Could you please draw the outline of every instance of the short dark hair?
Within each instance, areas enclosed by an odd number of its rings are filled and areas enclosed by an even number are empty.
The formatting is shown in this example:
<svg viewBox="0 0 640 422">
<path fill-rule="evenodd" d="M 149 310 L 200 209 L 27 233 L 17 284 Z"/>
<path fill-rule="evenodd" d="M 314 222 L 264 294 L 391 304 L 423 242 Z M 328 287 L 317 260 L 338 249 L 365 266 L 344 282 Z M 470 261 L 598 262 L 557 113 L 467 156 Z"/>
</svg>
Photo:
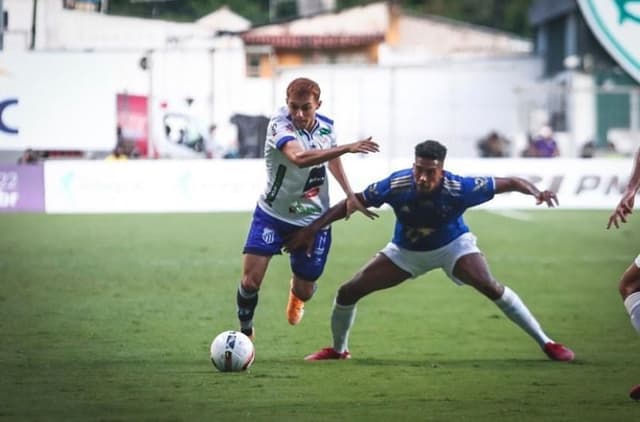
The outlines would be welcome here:
<svg viewBox="0 0 640 422">
<path fill-rule="evenodd" d="M 417 157 L 435 160 L 444 161 L 447 153 L 447 149 L 445 146 L 434 140 L 426 140 L 416 145 L 415 150 L 415 156 Z"/>
<path fill-rule="evenodd" d="M 293 96 L 300 95 L 313 95 L 316 101 L 319 100 L 321 92 L 319 85 L 314 81 L 310 79 L 306 78 L 297 78 L 292 81 L 288 86 L 286 91 L 287 99 Z"/>
</svg>

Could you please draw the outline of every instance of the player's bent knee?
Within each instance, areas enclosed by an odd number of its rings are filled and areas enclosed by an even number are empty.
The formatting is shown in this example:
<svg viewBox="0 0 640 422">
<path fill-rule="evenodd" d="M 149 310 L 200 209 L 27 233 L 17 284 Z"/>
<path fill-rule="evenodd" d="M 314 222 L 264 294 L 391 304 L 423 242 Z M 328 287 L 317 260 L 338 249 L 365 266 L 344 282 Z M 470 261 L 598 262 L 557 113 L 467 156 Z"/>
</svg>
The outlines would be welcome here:
<svg viewBox="0 0 640 422">
<path fill-rule="evenodd" d="M 636 292 L 640 291 L 640 280 L 628 279 L 622 278 L 619 284 L 619 292 L 623 299 Z"/>
<path fill-rule="evenodd" d="M 341 305 L 346 306 L 352 305 L 356 303 L 362 296 L 358 294 L 353 288 L 353 285 L 349 283 L 346 283 L 339 287 L 336 298 L 336 302 Z"/>
<path fill-rule="evenodd" d="M 631 265 L 624 273 L 619 283 L 619 291 L 623 299 L 635 292 L 640 291 L 640 270 L 635 265 Z"/>
</svg>

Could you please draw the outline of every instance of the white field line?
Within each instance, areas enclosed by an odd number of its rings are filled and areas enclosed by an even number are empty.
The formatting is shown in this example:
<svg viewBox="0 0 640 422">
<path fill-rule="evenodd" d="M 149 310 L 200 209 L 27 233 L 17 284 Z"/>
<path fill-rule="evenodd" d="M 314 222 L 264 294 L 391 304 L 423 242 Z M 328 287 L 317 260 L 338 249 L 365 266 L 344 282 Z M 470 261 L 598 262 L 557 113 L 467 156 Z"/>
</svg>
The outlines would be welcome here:
<svg viewBox="0 0 640 422">
<path fill-rule="evenodd" d="M 522 211 L 514 210 L 488 210 L 488 212 L 508 218 L 516 220 L 525 221 L 529 221 L 533 219 L 532 213 Z"/>
</svg>

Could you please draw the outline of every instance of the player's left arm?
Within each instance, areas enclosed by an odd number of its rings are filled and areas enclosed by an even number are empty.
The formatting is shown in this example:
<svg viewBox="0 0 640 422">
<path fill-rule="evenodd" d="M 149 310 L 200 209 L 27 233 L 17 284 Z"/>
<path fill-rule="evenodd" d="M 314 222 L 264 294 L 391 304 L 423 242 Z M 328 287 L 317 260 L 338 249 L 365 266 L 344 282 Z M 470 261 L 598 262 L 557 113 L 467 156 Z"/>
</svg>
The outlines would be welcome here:
<svg viewBox="0 0 640 422">
<path fill-rule="evenodd" d="M 379 216 L 377 214 L 367 209 L 357 197 L 354 193 L 344 170 L 340 157 L 336 157 L 328 162 L 328 167 L 333 177 L 337 180 L 346 196 L 346 215 L 345 219 L 348 219 L 351 214 L 356 211 L 359 211 L 369 218 L 374 219 Z"/>
<path fill-rule="evenodd" d="M 497 178 L 494 178 L 495 184 L 495 194 L 510 192 L 518 192 L 535 197 L 537 206 L 543 203 L 546 203 L 548 207 L 554 207 L 560 204 L 559 203 L 556 195 L 554 192 L 547 190 L 540 191 L 537 187 L 530 182 L 524 179 L 516 177 Z"/>
</svg>

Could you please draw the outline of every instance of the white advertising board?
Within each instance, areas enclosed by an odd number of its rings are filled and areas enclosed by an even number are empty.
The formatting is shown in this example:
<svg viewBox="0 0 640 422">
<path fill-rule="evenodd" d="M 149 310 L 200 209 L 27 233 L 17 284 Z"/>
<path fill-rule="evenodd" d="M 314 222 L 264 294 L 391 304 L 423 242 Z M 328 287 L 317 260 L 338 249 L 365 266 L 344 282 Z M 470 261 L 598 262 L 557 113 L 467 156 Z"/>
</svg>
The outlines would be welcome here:
<svg viewBox="0 0 640 422">
<path fill-rule="evenodd" d="M 121 162 L 101 161 L 50 161 L 45 164 L 45 211 L 51 213 L 109 213 L 132 212 L 190 212 L 252 210 L 265 181 L 263 163 L 250 160 L 166 160 L 150 161 L 142 160 Z"/>
<path fill-rule="evenodd" d="M 93 161 L 50 161 L 45 163 L 45 211 L 51 213 L 183 212 L 249 211 L 254 208 L 257 197 L 264 187 L 265 179 L 263 160 L 142 160 L 121 162 Z M 461 175 L 520 176 L 534 182 L 538 188 L 557 191 L 561 209 L 613 209 L 626 183 L 632 165 L 630 159 L 452 159 L 446 163 L 446 168 Z M 361 191 L 370 183 L 386 177 L 390 171 L 411 166 L 411 160 L 385 161 L 386 160 L 352 158 L 343 160 L 354 191 Z M 537 207 L 532 197 L 516 193 L 500 194 L 493 200 L 479 207 L 488 209 L 531 209 Z M 344 197 L 337 183 L 331 179 L 331 190 L 334 203 Z"/>
<path fill-rule="evenodd" d="M 125 82 L 132 78 L 123 76 L 124 66 L 116 67 L 113 60 L 114 56 L 109 54 L 93 55 L 80 53 L 4 53 L 0 54 L 0 150 L 21 151 L 28 148 L 51 150 L 110 151 L 116 144 L 116 93 L 125 91 Z"/>
</svg>

